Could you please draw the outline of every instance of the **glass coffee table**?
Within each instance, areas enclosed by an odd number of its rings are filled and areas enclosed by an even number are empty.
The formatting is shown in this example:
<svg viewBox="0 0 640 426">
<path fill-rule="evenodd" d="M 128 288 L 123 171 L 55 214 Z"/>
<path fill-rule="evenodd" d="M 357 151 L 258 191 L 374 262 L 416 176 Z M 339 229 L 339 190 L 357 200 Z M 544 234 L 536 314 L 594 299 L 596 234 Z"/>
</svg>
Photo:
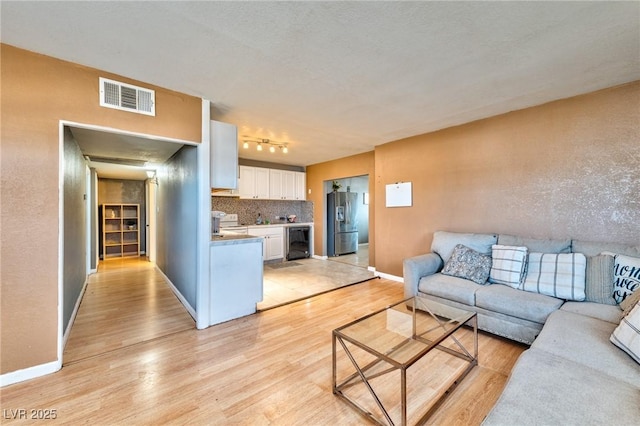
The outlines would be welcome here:
<svg viewBox="0 0 640 426">
<path fill-rule="evenodd" d="M 436 409 L 477 363 L 478 349 L 477 319 L 476 313 L 449 306 L 435 301 L 412 297 L 397 303 L 333 330 L 332 346 L 333 376 L 333 393 L 344 400 L 361 413 L 376 423 L 383 425 L 407 424 L 408 419 L 415 424 L 423 423 Z"/>
</svg>

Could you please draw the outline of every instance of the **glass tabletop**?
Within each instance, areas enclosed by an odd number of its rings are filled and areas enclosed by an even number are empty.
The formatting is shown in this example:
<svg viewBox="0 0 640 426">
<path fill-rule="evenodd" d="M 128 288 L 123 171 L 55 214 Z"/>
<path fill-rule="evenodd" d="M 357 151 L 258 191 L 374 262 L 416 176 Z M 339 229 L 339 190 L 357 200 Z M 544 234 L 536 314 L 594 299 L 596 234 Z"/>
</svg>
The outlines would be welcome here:
<svg viewBox="0 0 640 426">
<path fill-rule="evenodd" d="M 440 343 L 476 315 L 475 312 L 468 311 L 442 304 L 438 302 L 412 297 L 387 307 L 334 330 L 335 334 L 371 353 L 397 366 L 407 366 L 412 364 Z"/>
</svg>

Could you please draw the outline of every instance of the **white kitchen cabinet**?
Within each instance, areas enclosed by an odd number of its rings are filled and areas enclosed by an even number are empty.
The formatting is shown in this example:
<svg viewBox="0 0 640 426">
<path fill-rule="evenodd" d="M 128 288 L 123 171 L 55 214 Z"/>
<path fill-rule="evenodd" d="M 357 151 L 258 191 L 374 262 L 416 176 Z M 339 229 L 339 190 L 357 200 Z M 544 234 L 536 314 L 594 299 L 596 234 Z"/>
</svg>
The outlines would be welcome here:
<svg viewBox="0 0 640 426">
<path fill-rule="evenodd" d="M 237 186 L 238 168 L 238 154 L 237 127 L 231 124 L 211 120 L 210 123 L 210 184 L 211 188 L 222 189 L 235 189 Z"/>
<path fill-rule="evenodd" d="M 239 184 L 239 193 L 240 198 L 251 199 L 269 199 L 270 182 L 269 169 L 247 166 L 240 166 L 239 169 L 240 173 Z"/>
<path fill-rule="evenodd" d="M 288 171 L 275 169 L 270 169 L 270 198 L 274 200 L 304 200 L 305 183 L 305 173 L 301 172 Z"/>
<path fill-rule="evenodd" d="M 274 169 L 269 169 L 270 177 L 270 199 L 275 200 L 294 200 L 296 196 L 295 188 L 296 178 L 295 173 L 297 172 Z"/>
<path fill-rule="evenodd" d="M 306 200 L 306 173 L 302 172 L 294 172 L 295 187 L 294 194 L 294 200 Z"/>
<path fill-rule="evenodd" d="M 284 258 L 284 226 L 250 226 L 247 232 L 251 235 L 263 237 L 263 261 L 280 259 Z"/>
<path fill-rule="evenodd" d="M 284 171 L 275 169 L 269 169 L 269 187 L 270 185 L 269 195 L 270 199 L 278 199 L 276 200 L 284 199 L 283 186 L 283 179 Z"/>
</svg>

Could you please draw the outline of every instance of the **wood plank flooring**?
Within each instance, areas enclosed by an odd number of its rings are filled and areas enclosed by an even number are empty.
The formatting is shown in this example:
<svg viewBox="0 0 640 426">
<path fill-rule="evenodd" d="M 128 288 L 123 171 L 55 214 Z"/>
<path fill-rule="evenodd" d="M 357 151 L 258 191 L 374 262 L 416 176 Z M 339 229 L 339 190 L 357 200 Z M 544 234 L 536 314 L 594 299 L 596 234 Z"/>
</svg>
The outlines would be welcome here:
<svg viewBox="0 0 640 426">
<path fill-rule="evenodd" d="M 190 328 L 94 356 L 79 358 L 54 374 L 2 388 L 2 409 L 6 410 L 23 408 L 57 410 L 56 424 L 111 424 L 308 425 L 365 425 L 368 421 L 332 394 L 331 330 L 403 298 L 402 284 L 386 280 L 373 280 L 201 330 Z M 438 409 L 427 424 L 478 425 L 498 398 L 513 364 L 525 346 L 482 333 L 479 343 L 479 363 Z M 25 423 L 4 418 L 2 424 Z M 117 308 L 119 294 L 110 302 Z"/>
<path fill-rule="evenodd" d="M 138 258 L 119 258 L 100 262 L 99 272 L 90 276 L 88 284 L 64 352 L 63 361 L 65 365 L 79 360 L 181 331 L 195 329 L 195 322 L 166 283 L 161 273 L 155 268 L 154 264 Z"/>
</svg>

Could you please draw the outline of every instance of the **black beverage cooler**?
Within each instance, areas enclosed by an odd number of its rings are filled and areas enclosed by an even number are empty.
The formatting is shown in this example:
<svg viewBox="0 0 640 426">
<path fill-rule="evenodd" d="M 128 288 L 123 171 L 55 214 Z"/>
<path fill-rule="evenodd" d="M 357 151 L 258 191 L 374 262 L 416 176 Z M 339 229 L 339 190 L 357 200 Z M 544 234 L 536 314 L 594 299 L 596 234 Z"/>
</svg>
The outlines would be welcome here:
<svg viewBox="0 0 640 426">
<path fill-rule="evenodd" d="M 289 260 L 301 259 L 310 257 L 310 227 L 301 225 L 302 226 L 296 226 L 286 227 L 287 232 L 286 245 L 286 259 Z"/>
</svg>

